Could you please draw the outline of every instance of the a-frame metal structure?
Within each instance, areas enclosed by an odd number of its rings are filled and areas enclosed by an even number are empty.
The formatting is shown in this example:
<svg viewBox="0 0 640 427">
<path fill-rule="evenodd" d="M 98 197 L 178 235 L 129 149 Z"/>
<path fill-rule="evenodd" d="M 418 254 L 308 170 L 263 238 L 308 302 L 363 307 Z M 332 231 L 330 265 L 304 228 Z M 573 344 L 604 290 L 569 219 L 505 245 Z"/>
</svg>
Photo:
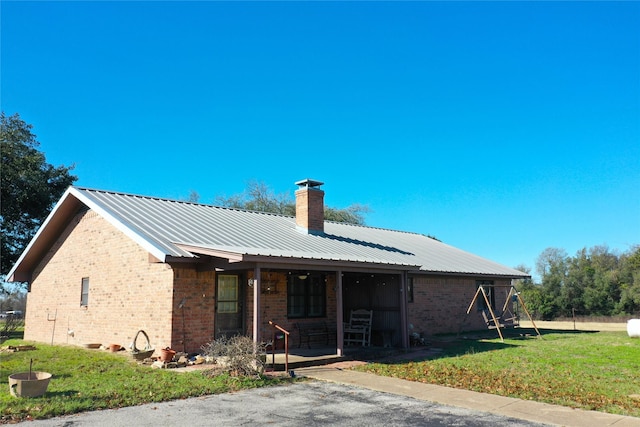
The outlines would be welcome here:
<svg viewBox="0 0 640 427">
<path fill-rule="evenodd" d="M 512 284 L 508 285 L 479 285 L 477 290 L 466 312 L 468 316 L 477 300 L 479 295 L 482 295 L 491 318 L 488 318 L 484 312 L 486 325 L 491 329 L 497 329 L 499 335 L 502 342 L 504 342 L 504 338 L 502 334 L 501 329 L 507 326 L 516 326 L 519 318 L 512 313 L 508 309 L 509 304 L 514 296 L 515 297 L 531 322 L 538 336 L 541 337 L 541 335 L 525 304 L 520 295 Z M 502 309 L 502 314 L 496 315 L 489 300 L 486 287 L 499 288 L 510 288 Z M 503 314 L 508 311 L 510 313 L 510 317 L 505 318 Z"/>
</svg>

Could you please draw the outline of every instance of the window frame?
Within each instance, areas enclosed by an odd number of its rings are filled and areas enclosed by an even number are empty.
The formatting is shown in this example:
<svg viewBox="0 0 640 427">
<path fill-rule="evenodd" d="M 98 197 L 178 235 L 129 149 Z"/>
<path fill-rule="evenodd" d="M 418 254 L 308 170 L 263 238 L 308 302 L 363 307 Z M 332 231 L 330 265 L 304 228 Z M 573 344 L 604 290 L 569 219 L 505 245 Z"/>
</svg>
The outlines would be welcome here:
<svg viewBox="0 0 640 427">
<path fill-rule="evenodd" d="M 287 319 L 300 319 L 325 318 L 327 311 L 327 301 L 326 278 L 324 274 L 310 273 L 305 274 L 289 274 L 287 282 Z"/>
<path fill-rule="evenodd" d="M 89 277 L 83 277 L 81 281 L 81 293 L 80 306 L 83 307 L 88 307 L 90 284 Z"/>
</svg>

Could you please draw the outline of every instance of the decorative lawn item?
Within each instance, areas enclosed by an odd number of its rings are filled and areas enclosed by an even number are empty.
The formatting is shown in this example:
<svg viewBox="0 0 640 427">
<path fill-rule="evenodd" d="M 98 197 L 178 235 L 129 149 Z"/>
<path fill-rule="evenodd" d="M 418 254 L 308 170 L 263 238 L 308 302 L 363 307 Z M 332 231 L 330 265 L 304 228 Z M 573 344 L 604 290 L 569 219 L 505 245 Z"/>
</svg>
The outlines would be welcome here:
<svg viewBox="0 0 640 427">
<path fill-rule="evenodd" d="M 155 350 L 151 346 L 149 338 L 145 331 L 139 330 L 136 334 L 133 341 L 131 355 L 137 360 L 141 361 L 149 357 L 153 354 Z M 143 334 L 146 339 L 146 346 L 142 349 L 138 349 L 136 346 L 137 339 L 139 334 Z"/>
<path fill-rule="evenodd" d="M 29 372 L 13 374 L 9 376 L 9 386 L 11 395 L 18 397 L 36 397 L 43 396 L 46 392 L 50 380 L 52 376 L 50 373 L 44 372 L 32 372 L 33 358 L 30 362 Z"/>
</svg>

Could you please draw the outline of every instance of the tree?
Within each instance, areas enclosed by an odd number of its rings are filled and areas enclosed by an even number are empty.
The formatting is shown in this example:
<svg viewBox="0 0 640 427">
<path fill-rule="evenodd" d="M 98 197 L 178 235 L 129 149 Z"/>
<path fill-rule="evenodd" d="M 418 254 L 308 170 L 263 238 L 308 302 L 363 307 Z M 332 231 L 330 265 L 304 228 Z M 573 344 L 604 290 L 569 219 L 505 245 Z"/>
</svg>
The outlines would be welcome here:
<svg viewBox="0 0 640 427">
<path fill-rule="evenodd" d="M 2 162 L 2 173 L 0 179 L 0 196 L 1 200 L 0 217 L 1 247 L 2 254 L 1 265 L 1 274 L 6 275 L 64 191 L 78 179 L 70 173 L 74 166 L 54 166 L 46 162 L 45 155 L 37 149 L 40 144 L 31 130 L 33 126 L 23 121 L 17 113 L 7 117 L 3 111 L 0 115 L 0 143 Z"/>
<path fill-rule="evenodd" d="M 629 252 L 622 255 L 620 259 L 620 288 L 621 292 L 620 299 L 616 307 L 616 314 L 627 314 L 640 315 L 640 245 L 635 245 Z"/>
<path fill-rule="evenodd" d="M 247 188 L 244 193 L 228 197 L 218 196 L 215 203 L 226 207 L 272 213 L 290 216 L 295 216 L 296 210 L 295 202 L 286 194 L 275 194 L 265 183 L 254 181 L 248 183 Z M 369 211 L 368 207 L 358 204 L 354 204 L 344 209 L 340 209 L 329 207 L 325 207 L 325 219 L 332 221 L 360 225 L 365 225 L 364 214 Z"/>
<path fill-rule="evenodd" d="M 567 273 L 567 255 L 565 249 L 551 248 L 546 248 L 539 256 L 536 262 L 536 271 L 540 275 L 542 283 L 540 314 L 543 320 L 549 320 L 559 315 L 560 309 L 562 305 L 561 296 Z"/>
</svg>

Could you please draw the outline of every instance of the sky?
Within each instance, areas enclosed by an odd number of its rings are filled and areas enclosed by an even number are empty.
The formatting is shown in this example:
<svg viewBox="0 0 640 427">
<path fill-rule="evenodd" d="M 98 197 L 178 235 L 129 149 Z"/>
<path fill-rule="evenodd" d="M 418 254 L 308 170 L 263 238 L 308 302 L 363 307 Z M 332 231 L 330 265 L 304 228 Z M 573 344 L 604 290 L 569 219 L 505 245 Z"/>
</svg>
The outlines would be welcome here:
<svg viewBox="0 0 640 427">
<path fill-rule="evenodd" d="M 535 260 L 547 248 L 561 248 L 572 257 L 579 249 L 602 245 L 623 253 L 640 241 L 640 2 L 553 2 L 317 1 L 251 2 L 1 1 L 0 104 L 6 115 L 19 114 L 33 129 L 49 164 L 74 166 L 77 186 L 182 200 L 195 190 L 203 203 L 242 193 L 251 181 L 264 183 L 277 194 L 294 195 L 296 181 L 307 178 L 324 182 L 325 205 L 340 209 L 356 204 L 367 205 L 366 225 L 432 235 L 448 244 L 511 267 L 526 265 L 535 273 Z"/>
</svg>

